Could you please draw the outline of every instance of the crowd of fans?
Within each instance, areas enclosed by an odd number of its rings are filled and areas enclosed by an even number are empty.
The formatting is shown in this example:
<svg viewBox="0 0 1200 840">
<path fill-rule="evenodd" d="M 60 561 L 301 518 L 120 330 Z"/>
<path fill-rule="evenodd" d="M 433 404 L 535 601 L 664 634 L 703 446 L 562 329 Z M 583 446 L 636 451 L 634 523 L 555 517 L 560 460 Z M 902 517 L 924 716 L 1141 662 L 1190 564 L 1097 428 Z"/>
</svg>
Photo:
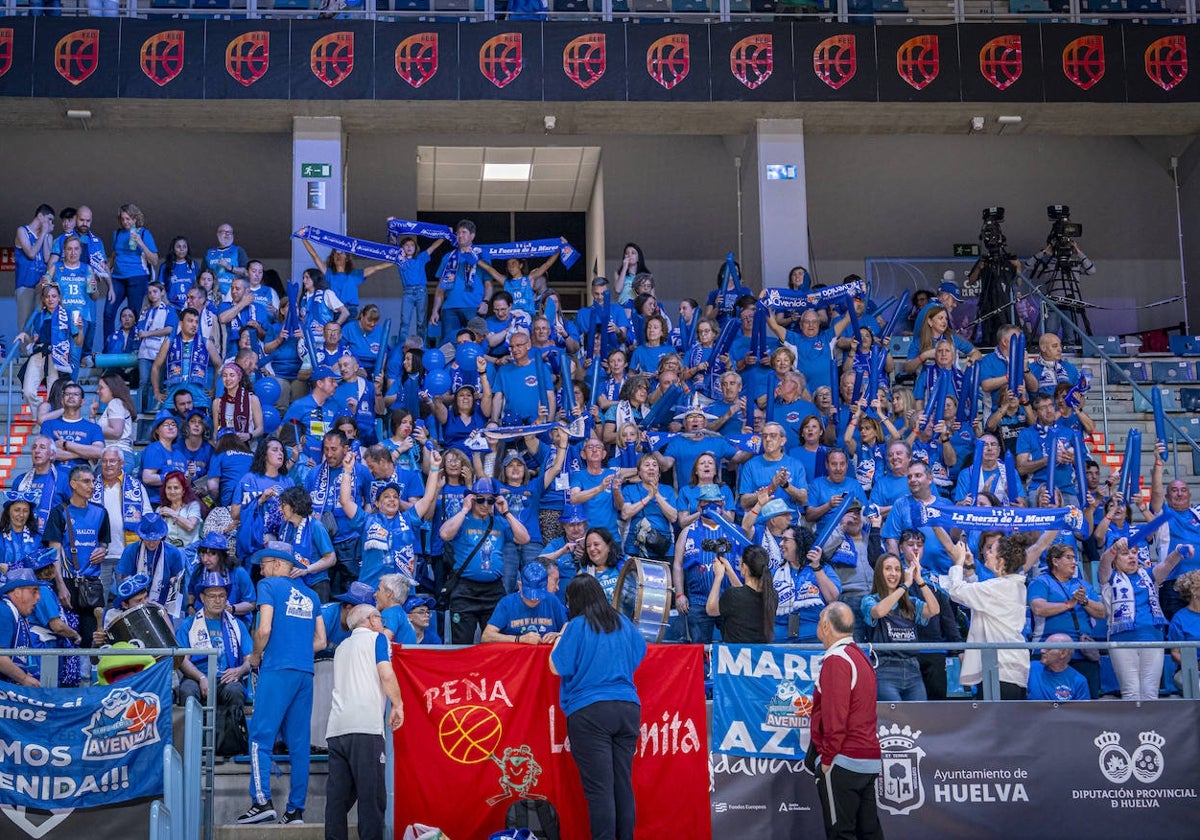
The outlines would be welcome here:
<svg viewBox="0 0 1200 840">
<path fill-rule="evenodd" d="M 0 518 L 1 647 L 100 646 L 113 640 L 113 624 L 147 601 L 162 608 L 180 645 L 220 647 L 221 702 L 234 702 L 248 684 L 260 578 L 280 575 L 303 582 L 320 600 L 328 649 L 351 632 L 345 618 L 353 605 L 375 603 L 390 639 L 411 644 L 498 642 L 551 643 L 566 620 L 562 592 L 575 574 L 593 574 L 610 598 L 630 558 L 669 565 L 675 596 L 668 640 L 814 643 L 820 609 L 839 598 L 853 608 L 861 641 L 922 641 L 925 651 L 879 654 L 881 699 L 938 699 L 947 695 L 947 655 L 937 642 L 1200 639 L 1200 522 L 1184 481 L 1165 482 L 1163 460 L 1153 459 L 1148 505 L 1086 456 L 1086 487 L 1076 476 L 1076 432 L 1091 433 L 1086 383 L 1051 333 L 1024 360 L 1008 358 L 1020 329 L 1005 324 L 983 349 L 952 331 L 950 317 L 961 296 L 954 282 L 917 294 L 895 317 L 853 276 L 832 296 L 797 266 L 774 303 L 744 286 L 730 258 L 713 288 L 666 312 L 641 248 L 630 242 L 612 276 L 592 279 L 588 304 L 571 316 L 551 286 L 555 256 L 537 266 L 515 257 L 496 267 L 478 257 L 469 219 L 454 226 L 454 242 L 397 236 L 404 315 L 390 333 L 377 304 L 359 298 L 364 278 L 390 265 L 359 266 L 350 254 L 308 247 L 314 263 L 290 286 L 235 244 L 233 226 L 221 223 L 207 249 L 176 235 L 162 255 L 139 207 L 126 204 L 107 240 L 93 233 L 90 207 L 55 212 L 45 204 L 15 233 L 24 392 L 39 424 L 30 470 L 11 482 Z M 1097 651 L 1042 655 L 1031 676 L 1027 651 L 1001 656 L 1002 697 L 1084 698 L 1101 692 Z M 1061 530 L 954 530 L 933 525 L 927 511 L 953 507 L 1065 509 Z M 1123 698 L 1158 697 L 1161 651 L 1111 650 Z M 30 684 L 39 681 L 38 659 L 0 657 L 0 678 Z M 182 664 L 179 695 L 209 695 L 202 657 Z M 59 684 L 87 679 L 88 659 L 62 661 Z M 961 684 L 982 684 L 980 659 L 969 653 L 962 659 Z M 886 352 L 890 333 L 912 335 L 906 359 Z M 79 370 L 99 372 L 96 399 L 86 404 Z M 426 284 L 437 287 L 426 316 Z"/>
</svg>

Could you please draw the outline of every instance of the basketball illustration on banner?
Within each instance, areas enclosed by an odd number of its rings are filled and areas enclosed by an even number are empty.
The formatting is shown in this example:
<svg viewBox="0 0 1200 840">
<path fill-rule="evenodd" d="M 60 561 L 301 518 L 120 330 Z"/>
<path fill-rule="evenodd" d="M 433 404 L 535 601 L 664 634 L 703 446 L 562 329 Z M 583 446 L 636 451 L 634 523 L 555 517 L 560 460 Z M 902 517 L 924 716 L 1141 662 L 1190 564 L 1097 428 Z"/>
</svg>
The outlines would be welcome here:
<svg viewBox="0 0 1200 840">
<path fill-rule="evenodd" d="M 475 764 L 491 758 L 502 734 L 502 724 L 496 713 L 486 707 L 472 705 L 452 708 L 443 716 L 438 729 L 438 740 L 446 755 L 455 761 L 464 764 Z"/>
<path fill-rule="evenodd" d="M 493 710 L 482 706 L 471 705 L 449 708 L 438 725 L 438 739 L 443 752 L 451 759 L 461 764 L 477 764 L 490 759 L 501 769 L 499 782 L 502 793 L 486 800 L 490 807 L 511 797 L 519 798 L 547 799 L 531 792 L 543 770 L 529 746 L 507 747 L 499 757 L 495 754 L 503 733 L 502 721 Z"/>
</svg>

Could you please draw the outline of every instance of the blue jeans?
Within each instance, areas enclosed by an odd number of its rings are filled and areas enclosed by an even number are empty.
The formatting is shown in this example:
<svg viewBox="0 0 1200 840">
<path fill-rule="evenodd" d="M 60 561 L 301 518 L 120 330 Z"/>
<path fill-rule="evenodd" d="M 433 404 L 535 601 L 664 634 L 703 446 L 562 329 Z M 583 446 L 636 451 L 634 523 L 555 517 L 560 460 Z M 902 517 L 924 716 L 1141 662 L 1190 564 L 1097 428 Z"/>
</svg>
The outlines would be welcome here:
<svg viewBox="0 0 1200 840">
<path fill-rule="evenodd" d="M 542 551 L 544 543 L 531 541 L 524 545 L 518 545 L 510 540 L 504 546 L 502 550 L 502 579 L 506 594 L 510 594 L 517 591 L 517 581 L 520 573 L 528 563 L 535 559 Z M 566 586 L 565 581 L 559 586 Z"/>
<path fill-rule="evenodd" d="M 427 293 L 425 287 L 414 287 L 404 289 L 398 336 L 401 344 L 412 334 L 416 334 L 424 341 L 427 316 Z"/>
<path fill-rule="evenodd" d="M 110 281 L 112 293 L 112 300 L 106 299 L 103 317 L 105 337 L 113 333 L 119 312 L 127 299 L 129 308 L 135 313 L 139 315 L 149 281 L 148 274 L 134 277 L 122 278 L 113 277 Z"/>
<path fill-rule="evenodd" d="M 882 657 L 876 670 L 877 684 L 877 698 L 881 701 L 925 701 L 927 697 L 924 683 L 922 679 L 918 659 L 911 657 Z"/>
<path fill-rule="evenodd" d="M 706 599 L 696 599 L 689 596 L 689 611 L 686 616 L 688 629 L 690 637 L 687 641 L 693 644 L 712 644 L 716 621 L 715 617 L 707 615 L 705 609 Z"/>
<path fill-rule="evenodd" d="M 441 312 L 441 318 L 442 336 L 446 341 L 453 342 L 458 331 L 465 328 L 470 320 L 477 316 L 477 311 L 469 308 L 458 309 L 460 308 L 451 309 L 443 308 Z"/>
</svg>

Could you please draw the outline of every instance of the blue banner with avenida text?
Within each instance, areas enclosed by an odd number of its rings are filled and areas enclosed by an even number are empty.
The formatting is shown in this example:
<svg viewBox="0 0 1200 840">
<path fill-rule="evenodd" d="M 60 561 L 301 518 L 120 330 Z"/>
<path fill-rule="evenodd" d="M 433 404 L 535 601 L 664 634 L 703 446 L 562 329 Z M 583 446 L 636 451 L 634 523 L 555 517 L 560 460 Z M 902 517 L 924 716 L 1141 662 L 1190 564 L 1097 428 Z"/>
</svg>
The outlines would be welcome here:
<svg viewBox="0 0 1200 840">
<path fill-rule="evenodd" d="M 42 809 L 89 808 L 163 793 L 163 748 L 171 743 L 171 662 L 166 660 L 115 685 L 74 690 L 29 688 L 0 684 L 0 804 Z"/>
<path fill-rule="evenodd" d="M 808 746 L 812 709 L 813 684 L 824 652 L 795 650 L 779 646 L 755 645 L 713 645 L 713 693 L 712 750 L 717 752 L 741 756 L 797 760 L 803 758 Z"/>
</svg>

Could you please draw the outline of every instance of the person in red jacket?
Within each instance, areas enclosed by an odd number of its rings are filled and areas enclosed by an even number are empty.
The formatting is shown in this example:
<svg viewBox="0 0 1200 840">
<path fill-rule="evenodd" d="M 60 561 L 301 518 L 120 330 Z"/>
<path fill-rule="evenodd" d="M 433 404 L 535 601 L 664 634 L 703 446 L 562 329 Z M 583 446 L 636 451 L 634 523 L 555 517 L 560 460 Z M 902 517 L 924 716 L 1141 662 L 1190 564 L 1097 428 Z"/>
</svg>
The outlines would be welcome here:
<svg viewBox="0 0 1200 840">
<path fill-rule="evenodd" d="M 876 677 L 870 661 L 853 641 L 854 613 L 845 603 L 835 601 L 821 611 L 816 634 L 827 650 L 814 686 L 810 745 L 805 762 L 816 776 L 827 838 L 883 838 L 876 804 L 876 779 L 881 769 L 881 752 L 877 734 L 876 695 Z"/>
</svg>

